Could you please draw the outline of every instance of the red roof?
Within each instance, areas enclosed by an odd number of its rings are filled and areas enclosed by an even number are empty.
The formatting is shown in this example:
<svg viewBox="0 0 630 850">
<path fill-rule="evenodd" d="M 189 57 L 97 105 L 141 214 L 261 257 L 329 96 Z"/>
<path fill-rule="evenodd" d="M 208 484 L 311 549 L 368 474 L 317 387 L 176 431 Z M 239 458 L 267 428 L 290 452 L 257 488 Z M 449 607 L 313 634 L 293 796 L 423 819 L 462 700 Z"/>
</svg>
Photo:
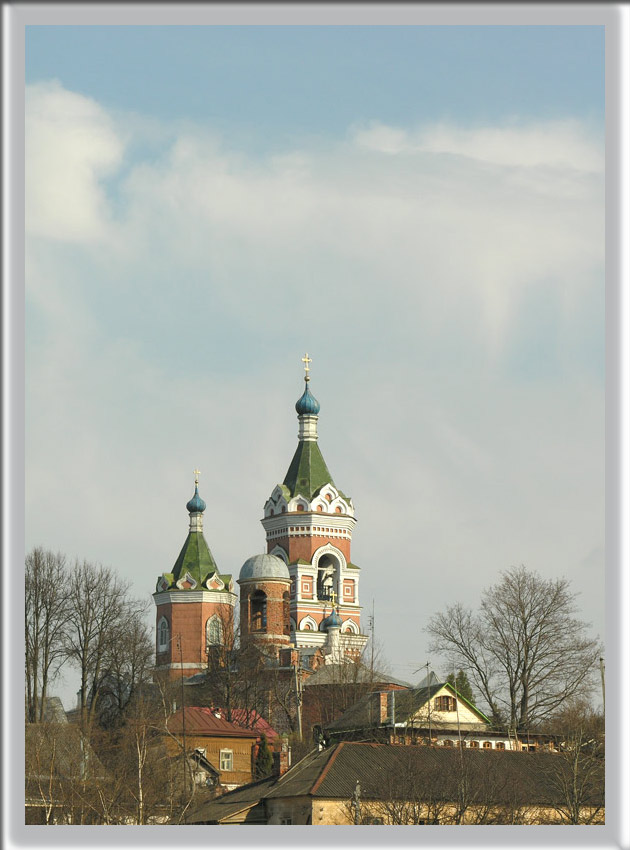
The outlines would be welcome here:
<svg viewBox="0 0 630 850">
<path fill-rule="evenodd" d="M 279 735 L 268 722 L 254 710 L 247 710 L 240 708 L 232 709 L 232 722 L 241 727 L 244 727 L 255 731 L 260 735 L 264 734 L 269 741 L 275 740 Z M 212 710 L 220 713 L 223 719 L 225 716 L 225 710 L 221 708 L 217 708 Z"/>
<path fill-rule="evenodd" d="M 185 708 L 184 729 L 182 729 L 182 709 L 177 710 L 168 720 L 169 731 L 174 734 L 181 734 L 184 730 L 186 734 L 230 737 L 257 738 L 260 733 L 253 729 L 248 729 L 226 720 L 221 716 L 217 717 L 218 711 L 205 707 L 195 707 L 189 706 Z"/>
</svg>

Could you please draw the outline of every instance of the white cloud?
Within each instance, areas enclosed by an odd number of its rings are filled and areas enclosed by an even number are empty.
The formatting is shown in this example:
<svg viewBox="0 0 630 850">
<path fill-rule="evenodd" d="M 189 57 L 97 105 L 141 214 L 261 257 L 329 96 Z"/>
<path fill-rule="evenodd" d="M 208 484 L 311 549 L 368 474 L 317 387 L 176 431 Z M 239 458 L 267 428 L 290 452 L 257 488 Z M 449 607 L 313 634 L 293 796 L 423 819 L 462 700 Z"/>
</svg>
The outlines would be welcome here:
<svg viewBox="0 0 630 850">
<path fill-rule="evenodd" d="M 364 606 L 377 598 L 378 631 L 392 656 L 423 655 L 420 628 L 431 612 L 456 599 L 469 599 L 512 562 L 570 575 L 573 563 L 596 622 L 601 612 L 599 553 L 592 571 L 583 568 L 584 558 L 602 548 L 602 385 L 595 368 L 581 373 L 603 335 L 603 181 L 600 150 L 575 123 L 469 129 L 443 125 L 414 130 L 376 125 L 348 139 L 265 159 L 236 154 L 225 141 L 191 127 L 169 129 L 177 141 L 158 156 L 122 144 L 133 121 L 124 127 L 96 102 L 51 84 L 32 88 L 27 104 L 28 328 L 27 499 L 28 541 L 111 563 L 149 593 L 158 573 L 173 563 L 186 530 L 185 504 L 194 466 L 201 467 L 204 499 L 219 487 L 207 516 L 208 540 L 222 568 L 233 572 L 264 543 L 258 520 L 265 498 L 286 471 L 296 440 L 293 404 L 299 393 L 300 357 L 307 348 L 313 357 L 313 387 L 322 404 L 320 444 L 338 485 L 354 497 L 359 517 L 354 556 L 363 569 Z M 532 378 L 516 378 L 509 362 L 516 343 Z M 120 172 L 115 205 L 105 176 Z M 415 629 L 412 648 L 400 621 Z M 402 590 L 389 587 L 395 570 Z"/>
<path fill-rule="evenodd" d="M 436 124 L 411 131 L 374 122 L 367 127 L 356 130 L 354 136 L 357 145 L 385 154 L 442 154 L 462 157 L 495 166 L 522 168 L 542 168 L 547 167 L 588 172 L 602 172 L 604 163 L 601 141 L 594 139 L 578 121 L 565 120 L 523 125 L 509 125 L 493 127 L 464 128 L 444 123 Z"/>
<path fill-rule="evenodd" d="M 114 172 L 121 162 L 123 146 L 105 110 L 92 99 L 64 89 L 57 81 L 28 85 L 25 98 L 26 174 L 26 226 L 28 234 L 69 242 L 87 242 L 103 238 L 111 215 L 103 179 Z"/>
</svg>

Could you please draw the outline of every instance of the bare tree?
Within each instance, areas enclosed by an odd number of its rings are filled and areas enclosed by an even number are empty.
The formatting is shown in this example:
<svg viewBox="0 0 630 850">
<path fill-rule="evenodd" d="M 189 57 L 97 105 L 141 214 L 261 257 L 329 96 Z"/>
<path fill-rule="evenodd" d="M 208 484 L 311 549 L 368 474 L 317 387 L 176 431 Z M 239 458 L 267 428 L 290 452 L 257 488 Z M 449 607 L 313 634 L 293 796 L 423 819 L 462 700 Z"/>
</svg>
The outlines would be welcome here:
<svg viewBox="0 0 630 850">
<path fill-rule="evenodd" d="M 475 613 L 458 603 L 432 618 L 427 629 L 432 638 L 431 650 L 445 656 L 449 664 L 464 670 L 484 699 L 495 724 L 523 730 L 548 717 L 573 695 L 587 692 L 592 686 L 592 675 L 601 652 L 601 644 L 586 635 L 587 624 L 576 617 L 576 597 L 566 579 L 548 580 L 522 566 L 503 572 L 500 582 L 484 591 L 479 612 Z"/>
<path fill-rule="evenodd" d="M 103 664 L 103 673 L 101 677 L 97 715 L 100 724 L 107 727 L 119 725 L 125 721 L 125 711 L 142 689 L 152 678 L 154 654 L 154 642 L 149 628 L 142 618 L 139 602 L 137 607 L 131 606 L 121 620 L 117 639 L 109 644 Z"/>
<path fill-rule="evenodd" d="M 602 821 L 604 802 L 604 719 L 585 700 L 573 700 L 550 722 L 549 727 L 556 735 L 559 752 L 546 766 L 544 776 L 552 791 L 556 801 L 554 808 L 564 823 L 573 824 L 590 824 Z"/>
<path fill-rule="evenodd" d="M 141 616 L 146 604 L 128 598 L 129 583 L 122 581 L 111 569 L 85 561 L 76 562 L 67 585 L 70 608 L 66 648 L 68 657 L 80 670 L 80 700 L 81 724 L 88 727 L 95 716 L 108 661 L 116 651 L 116 643 L 125 627 L 133 616 Z"/>
<path fill-rule="evenodd" d="M 41 722 L 49 686 L 54 679 L 65 657 L 65 643 L 70 611 L 67 589 L 68 576 L 66 569 L 65 556 L 36 547 L 25 558 L 25 658 L 27 719 L 31 722 Z"/>
</svg>

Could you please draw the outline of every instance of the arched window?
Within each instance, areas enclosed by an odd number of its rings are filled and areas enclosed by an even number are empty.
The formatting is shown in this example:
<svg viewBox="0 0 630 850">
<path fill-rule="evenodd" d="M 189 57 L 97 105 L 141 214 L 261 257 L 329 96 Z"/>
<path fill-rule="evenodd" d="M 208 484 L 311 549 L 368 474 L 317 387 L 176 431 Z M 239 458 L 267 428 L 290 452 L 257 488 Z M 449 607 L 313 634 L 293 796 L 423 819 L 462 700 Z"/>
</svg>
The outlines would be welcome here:
<svg viewBox="0 0 630 850">
<path fill-rule="evenodd" d="M 168 648 L 170 635 L 169 634 L 169 625 L 168 620 L 163 616 L 158 623 L 157 634 L 157 644 L 159 652 L 165 652 Z"/>
<path fill-rule="evenodd" d="M 317 590 L 317 599 L 327 601 L 332 599 L 332 593 L 335 587 L 338 565 L 336 559 L 325 553 L 320 559 L 318 563 Z"/>
<path fill-rule="evenodd" d="M 250 598 L 250 625 L 251 631 L 266 631 L 267 625 L 267 598 L 265 593 L 260 590 L 256 590 Z"/>
<path fill-rule="evenodd" d="M 214 646 L 221 645 L 223 641 L 223 630 L 221 621 L 217 614 L 215 614 L 206 621 L 206 642 L 207 646 Z"/>
</svg>

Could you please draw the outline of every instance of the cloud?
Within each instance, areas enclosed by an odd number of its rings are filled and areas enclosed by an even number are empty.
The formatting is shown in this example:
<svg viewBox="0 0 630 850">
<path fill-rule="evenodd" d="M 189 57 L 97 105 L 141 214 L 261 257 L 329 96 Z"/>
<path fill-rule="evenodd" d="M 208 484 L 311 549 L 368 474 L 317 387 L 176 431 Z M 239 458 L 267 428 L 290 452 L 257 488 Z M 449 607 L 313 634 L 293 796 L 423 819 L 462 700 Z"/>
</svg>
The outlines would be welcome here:
<svg viewBox="0 0 630 850">
<path fill-rule="evenodd" d="M 516 168 L 549 168 L 599 173 L 603 171 L 604 162 L 601 141 L 594 138 L 581 123 L 575 120 L 541 122 L 528 125 L 515 124 L 502 126 L 467 128 L 441 123 L 411 131 L 374 122 L 354 132 L 354 139 L 357 144 L 370 150 L 388 154 L 437 154 L 461 157 L 495 166 L 504 166 Z"/>
<path fill-rule="evenodd" d="M 201 468 L 210 546 L 222 568 L 231 573 L 265 544 L 258 521 L 263 503 L 288 466 L 297 435 L 293 406 L 300 392 L 300 357 L 307 348 L 313 357 L 313 388 L 322 405 L 319 443 L 338 485 L 354 497 L 359 519 L 352 556 L 362 567 L 363 604 L 377 599 L 377 629 L 392 656 L 426 662 L 420 629 L 432 612 L 457 599 L 467 601 L 513 562 L 574 577 L 591 608 L 587 618 L 601 621 L 600 553 L 603 543 L 603 379 L 598 359 L 603 347 L 603 182 L 600 147 L 576 121 L 517 126 L 392 128 L 378 123 L 342 138 L 287 150 L 283 156 L 245 156 L 218 134 L 188 124 L 150 132 L 161 144 L 146 148 L 147 121 L 111 114 L 99 103 L 54 84 L 34 85 L 27 95 L 27 308 L 27 541 L 109 563 L 134 579 L 136 593 L 151 592 L 157 574 L 172 566 L 188 526 L 184 508 L 195 466 Z M 595 552 L 593 570 L 582 567 L 589 552 Z"/>
<path fill-rule="evenodd" d="M 123 145 L 106 111 L 92 99 L 64 89 L 58 81 L 27 85 L 25 98 L 26 104 L 25 132 L 26 138 L 26 228 L 28 234 L 66 242 L 84 243 L 104 239 L 111 214 L 110 206 L 103 180 L 114 172 L 122 162 Z"/>
</svg>

